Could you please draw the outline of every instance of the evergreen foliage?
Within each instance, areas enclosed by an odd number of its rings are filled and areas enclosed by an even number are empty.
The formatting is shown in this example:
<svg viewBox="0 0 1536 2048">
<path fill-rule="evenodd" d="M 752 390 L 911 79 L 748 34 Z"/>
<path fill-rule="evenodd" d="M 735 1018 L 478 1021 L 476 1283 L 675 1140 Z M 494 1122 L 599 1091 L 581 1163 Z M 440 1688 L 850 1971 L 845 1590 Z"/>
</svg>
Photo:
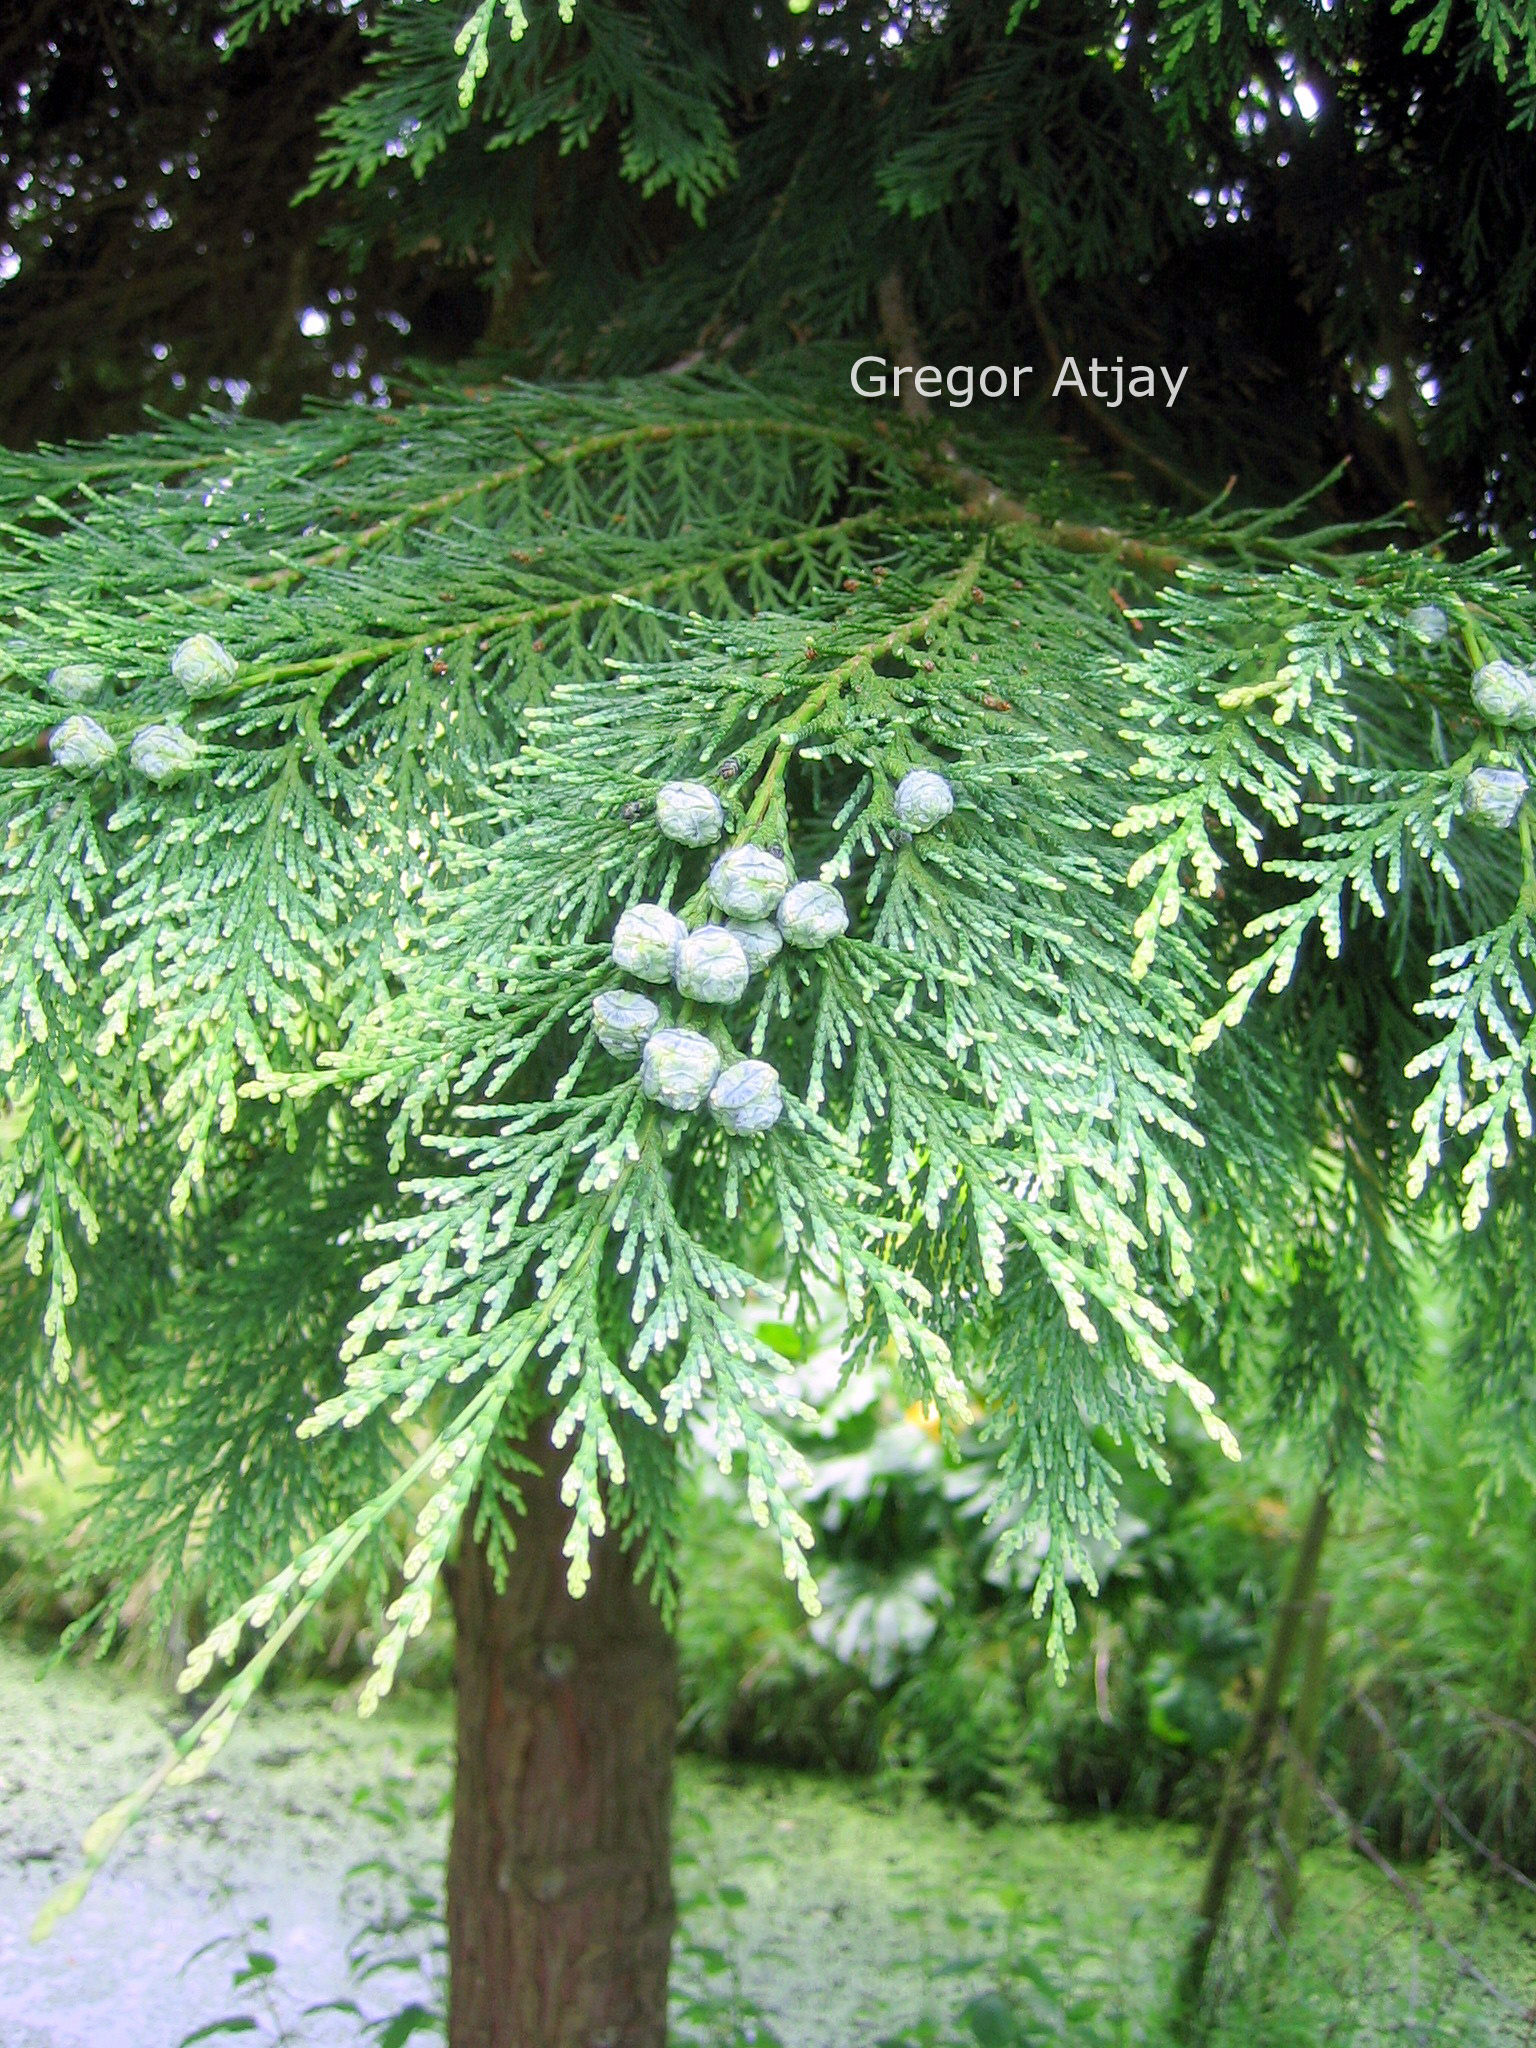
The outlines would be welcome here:
<svg viewBox="0 0 1536 2048">
<path fill-rule="evenodd" d="M 1066 6 L 1055 0 L 744 7 L 710 0 L 464 9 L 406 0 L 363 13 L 323 0 L 249 0 L 224 15 L 197 0 L 154 0 L 113 31 L 93 9 L 23 8 L 0 38 L 10 189 L 0 266 L 7 437 L 20 441 L 126 422 L 143 395 L 179 411 L 224 379 L 264 409 L 392 366 L 403 324 L 417 354 L 464 348 L 482 332 L 527 374 L 642 371 L 703 349 L 737 358 L 872 331 L 883 281 L 900 264 L 927 349 L 941 363 L 1007 349 L 1052 371 L 1064 351 L 1190 363 L 1180 408 L 1137 422 L 1078 405 L 1070 422 L 1116 458 L 1217 489 L 1230 472 L 1273 500 L 1351 457 L 1339 497 L 1358 515 L 1411 495 L 1428 534 L 1448 520 L 1529 532 L 1536 498 L 1525 420 L 1533 363 L 1533 16 L 1525 5 L 1393 4 L 1263 9 L 1208 0 Z M 485 56 L 467 105 L 461 26 Z M 298 333 L 306 303 L 332 318 L 330 336 Z"/>
<path fill-rule="evenodd" d="M 1261 7 L 1210 0 L 1078 5 L 1052 0 L 965 0 L 950 6 L 735 6 L 707 0 L 476 9 L 469 66 L 446 12 L 418 0 L 379 13 L 367 75 L 327 118 L 312 191 L 355 185 L 362 230 L 481 263 L 508 314 L 494 332 L 525 367 L 608 372 L 652 368 L 704 348 L 744 356 L 871 330 L 891 267 L 904 269 L 916 328 L 936 361 L 1032 360 L 1053 370 L 1065 352 L 1191 363 L 1190 389 L 1175 417 L 1074 416 L 1110 453 L 1192 478 L 1195 502 L 1234 472 L 1290 496 L 1346 455 L 1359 466 L 1346 490 L 1357 513 L 1412 495 L 1430 534 L 1450 518 L 1530 532 L 1536 493 L 1524 407 L 1532 402 L 1536 252 L 1531 124 L 1536 105 L 1536 18 L 1527 5 Z"/>
<path fill-rule="evenodd" d="M 1202 1345 L 1226 1346 L 1336 1473 L 1359 1467 L 1410 1370 L 1404 1275 L 1414 1237 L 1458 1225 L 1469 1298 L 1504 1327 L 1486 1391 L 1508 1414 L 1533 1302 L 1497 1276 L 1527 1227 L 1535 876 L 1530 813 L 1487 830 L 1487 771 L 1536 777 L 1531 733 L 1474 705 L 1473 670 L 1536 661 L 1536 597 L 1508 558 L 1409 546 L 1397 523 L 1306 528 L 1307 508 L 1155 513 L 1034 427 L 949 441 L 848 400 L 845 350 L 805 350 L 785 366 L 573 383 L 422 383 L 386 412 L 330 407 L 281 426 L 209 415 L 132 438 L 0 460 L 6 622 L 0 695 L 0 1043 L 11 1119 L 0 1160 L 6 1456 L 96 1429 L 113 1468 L 87 1567 L 155 1551 L 174 1571 L 196 1554 L 229 1611 L 187 1667 L 191 1687 L 263 1629 L 266 1638 L 181 1744 L 183 1776 L 205 1765 L 274 1655 L 338 1572 L 400 1540 L 403 1578 L 364 1704 L 383 1693 L 470 1503 L 493 1553 L 516 1540 L 518 1444 L 545 1409 L 570 1452 L 571 1586 L 611 1520 L 669 1601 L 679 1456 L 697 1413 L 812 1607 L 790 1388 L 760 1315 L 807 1329 L 839 1302 L 848 1363 L 883 1353 L 951 1425 L 975 1410 L 997 1443 L 1010 1543 L 1043 1542 L 1035 1595 L 1057 1656 L 1116 1510 L 1115 1456 L 1155 1469 L 1170 1387 L 1233 1449 L 1197 1367 Z M 336 112 L 324 177 L 368 177 L 405 152 L 449 240 L 490 207 L 508 266 L 531 252 L 537 141 L 587 152 L 569 186 L 551 287 L 521 337 L 548 369 L 578 327 L 582 361 L 660 355 L 741 314 L 764 345 L 788 316 L 772 281 L 794 268 L 820 327 L 853 327 L 905 252 L 921 321 L 1017 219 L 1022 300 L 1174 260 L 1199 221 L 1132 196 L 1115 155 L 1188 176 L 1249 67 L 1350 60 L 1343 21 L 1169 6 L 1133 53 L 1120 10 L 1084 11 L 978 7 L 853 25 L 834 10 L 768 63 L 782 21 L 697 8 L 536 8 L 515 41 L 484 11 L 456 53 L 448 15 L 414 4 L 384 11 L 375 77 Z M 617 917 L 643 903 L 704 923 L 716 854 L 658 831 L 656 791 L 678 781 L 716 793 L 726 835 L 839 892 L 851 924 L 818 948 L 787 943 L 731 1006 L 657 996 L 663 1022 L 777 1070 L 784 1114 L 757 1134 L 661 1106 L 593 1031 L 593 997 L 627 987 L 609 951 Z M 679 218 L 603 336 L 590 321 L 638 214 L 670 187 Z M 1031 95 L 1054 90 L 1053 52 L 1085 93 L 1046 169 L 1016 160 Z M 1457 61 L 1474 88 L 1525 77 L 1511 16 L 1484 8 Z M 908 832 L 894 792 L 914 769 L 943 775 L 954 811 Z M 1013 316 L 980 294 L 960 326 L 1006 344 Z M 750 71 L 771 110 L 736 133 L 724 111 Z M 1526 500 L 1479 414 L 1478 463 Z M 824 208 L 818 261 L 802 262 L 805 208 Z"/>
</svg>

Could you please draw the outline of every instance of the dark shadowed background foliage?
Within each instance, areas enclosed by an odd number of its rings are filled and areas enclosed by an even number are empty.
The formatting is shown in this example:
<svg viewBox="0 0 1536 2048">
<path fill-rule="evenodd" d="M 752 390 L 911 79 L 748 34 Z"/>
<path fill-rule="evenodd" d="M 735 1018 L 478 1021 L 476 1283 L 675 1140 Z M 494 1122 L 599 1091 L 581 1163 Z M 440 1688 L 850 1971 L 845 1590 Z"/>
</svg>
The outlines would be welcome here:
<svg viewBox="0 0 1536 2048">
<path fill-rule="evenodd" d="M 1536 71 L 1521 11 L 1491 4 L 1232 5 L 1232 0 L 846 5 L 788 9 L 778 0 L 582 0 L 569 24 L 542 6 L 519 42 L 495 16 L 473 105 L 459 107 L 448 11 L 425 0 L 361 7 L 291 0 L 222 8 L 202 0 L 34 0 L 7 10 L 0 42 L 7 217 L 0 271 L 0 432 L 16 445 L 131 425 L 142 402 L 184 411 L 218 397 L 281 416 L 311 394 L 351 387 L 375 401 L 402 354 L 459 357 L 475 345 L 533 374 L 649 369 L 702 350 L 745 364 L 762 352 L 882 334 L 882 291 L 901 255 L 903 315 L 933 361 L 1033 360 L 1042 392 L 1062 352 L 1192 364 L 1179 407 L 1137 421 L 1062 398 L 1057 423 L 1177 501 L 1237 477 L 1239 496 L 1274 497 L 1351 458 L 1335 502 L 1356 513 L 1412 498 L 1427 529 L 1498 522 L 1517 539 L 1536 520 L 1536 465 L 1528 425 L 1536 325 Z"/>
</svg>

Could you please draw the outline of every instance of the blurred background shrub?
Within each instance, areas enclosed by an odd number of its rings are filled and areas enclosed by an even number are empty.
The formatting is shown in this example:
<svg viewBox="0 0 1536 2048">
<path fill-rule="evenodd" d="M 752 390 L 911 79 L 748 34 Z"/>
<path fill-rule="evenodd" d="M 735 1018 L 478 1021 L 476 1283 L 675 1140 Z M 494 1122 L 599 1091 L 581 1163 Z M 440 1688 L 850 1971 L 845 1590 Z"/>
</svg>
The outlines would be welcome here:
<svg viewBox="0 0 1536 2048">
<path fill-rule="evenodd" d="M 1065 1808 L 1207 1821 L 1252 1692 L 1273 1602 L 1302 1510 L 1282 1456 L 1260 1450 L 1232 1466 L 1191 1422 L 1172 1421 L 1167 1452 L 1172 1484 L 1128 1472 L 1117 1550 L 1103 1548 L 1096 1592 L 1084 1587 L 1066 1682 L 1048 1668 L 1031 1602 L 1036 1557 L 1027 1544 L 1007 1555 L 1007 1521 L 988 1518 L 996 1474 L 991 1451 L 974 1427 L 946 1450 L 934 1425 L 868 1373 L 848 1385 L 803 1445 L 813 1471 L 805 1504 L 816 1530 L 823 1613 L 808 1621 L 741 1503 L 704 1460 L 687 1515 L 682 1626 L 684 1743 L 713 1756 L 821 1771 L 903 1775 L 980 1816 L 1003 1811 L 1025 1785 Z M 1489 1494 L 1460 1440 L 1451 1395 L 1433 1379 L 1410 1432 L 1368 1505 L 1342 1516 L 1324 1568 L 1334 1613 L 1321 1769 L 1332 1792 L 1392 1857 L 1414 1859 L 1460 1845 L 1459 1823 L 1515 1867 L 1536 1868 L 1536 1500 L 1517 1478 Z M 169 1677 L 204 1623 L 195 1593 L 175 1612 L 169 1632 L 151 1624 L 156 1587 L 77 1583 L 72 1565 L 94 1472 L 83 1452 L 60 1475 L 33 1469 L 0 1498 L 0 1620 L 41 1645 L 69 1628 L 155 1677 Z M 333 1597 L 296 1645 L 286 1673 L 359 1684 L 375 1639 L 378 1593 L 359 1585 Z M 441 1618 L 412 1647 L 403 1682 L 434 1689 L 451 1678 L 451 1640 Z"/>
</svg>

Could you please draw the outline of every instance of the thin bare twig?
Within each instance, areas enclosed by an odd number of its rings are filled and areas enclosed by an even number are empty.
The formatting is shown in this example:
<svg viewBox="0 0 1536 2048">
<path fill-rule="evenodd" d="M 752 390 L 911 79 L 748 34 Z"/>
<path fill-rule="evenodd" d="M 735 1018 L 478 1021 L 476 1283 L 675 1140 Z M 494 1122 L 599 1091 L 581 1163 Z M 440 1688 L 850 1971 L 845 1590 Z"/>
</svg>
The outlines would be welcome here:
<svg viewBox="0 0 1536 2048">
<path fill-rule="evenodd" d="M 1296 1766 L 1326 1811 L 1345 1830 L 1352 1846 L 1370 1862 L 1405 1900 L 1422 1928 L 1456 1965 L 1460 1974 L 1472 1981 L 1508 2011 L 1528 2020 L 1530 2012 L 1489 1978 L 1469 1956 L 1443 1932 L 1431 1916 L 1421 1894 L 1372 1841 L 1291 1744 L 1287 1752 L 1296 1760 Z"/>
<path fill-rule="evenodd" d="M 1438 1814 L 1464 1843 L 1486 1859 L 1499 1874 L 1510 1878 L 1527 1890 L 1536 1893 L 1536 1882 L 1488 1845 L 1461 1821 L 1437 1786 L 1431 1781 L 1409 1752 L 1396 1740 L 1386 1719 L 1364 1692 L 1351 1686 L 1349 1696 L 1361 1709 L 1393 1754 L 1430 1798 Z"/>
</svg>

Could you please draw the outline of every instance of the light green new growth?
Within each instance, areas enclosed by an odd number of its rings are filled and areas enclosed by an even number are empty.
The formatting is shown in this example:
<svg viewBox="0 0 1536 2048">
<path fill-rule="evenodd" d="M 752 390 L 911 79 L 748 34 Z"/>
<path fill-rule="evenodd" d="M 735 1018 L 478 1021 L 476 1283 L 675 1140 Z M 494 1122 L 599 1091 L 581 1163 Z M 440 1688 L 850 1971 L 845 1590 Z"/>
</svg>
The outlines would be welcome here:
<svg viewBox="0 0 1536 2048">
<path fill-rule="evenodd" d="M 1307 561 L 1278 576 L 1182 591 L 1165 607 L 1169 638 L 1140 666 L 1134 712 L 1148 735 L 1138 769 L 1167 792 L 1134 807 L 1118 830 L 1156 836 L 1131 869 L 1132 884 L 1153 883 L 1138 925 L 1137 972 L 1144 972 L 1191 891 L 1208 898 L 1224 885 L 1229 846 L 1266 875 L 1295 884 L 1245 924 L 1249 955 L 1228 974 L 1229 994 L 1194 1040 L 1196 1052 L 1241 1020 L 1259 990 L 1286 990 L 1309 943 L 1338 961 L 1361 911 L 1390 926 L 1396 959 L 1417 982 L 1416 1014 L 1447 1028 L 1428 1032 L 1406 1067 L 1406 1079 L 1435 1075 L 1431 1088 L 1404 1101 L 1420 1143 L 1407 1171 L 1407 1193 L 1419 1195 L 1447 1145 L 1457 1145 L 1469 1229 L 1488 1206 L 1492 1176 L 1509 1161 L 1511 1136 L 1531 1134 L 1529 1014 L 1536 885 L 1529 811 L 1522 809 L 1508 835 L 1481 833 L 1465 812 L 1468 779 L 1482 763 L 1531 768 L 1529 734 L 1478 717 L 1469 698 L 1472 673 L 1501 652 L 1528 658 L 1536 617 L 1528 576 L 1491 557 L 1438 573 L 1434 591 L 1456 630 L 1445 644 L 1421 648 L 1403 621 L 1416 593 L 1430 590 L 1422 557 L 1354 556 L 1327 569 Z M 1235 642 L 1232 616 L 1262 617 L 1262 629 Z"/>
<path fill-rule="evenodd" d="M 479 4 L 458 30 L 453 47 L 456 54 L 467 59 L 458 84 L 459 105 L 466 108 L 472 103 L 476 88 L 489 66 L 489 31 L 499 0 L 481 0 Z M 510 40 L 515 44 L 528 32 L 529 21 L 521 0 L 500 0 L 500 9 L 509 24 Z M 575 0 L 558 0 L 557 11 L 561 25 L 569 26 L 575 16 Z"/>
</svg>

